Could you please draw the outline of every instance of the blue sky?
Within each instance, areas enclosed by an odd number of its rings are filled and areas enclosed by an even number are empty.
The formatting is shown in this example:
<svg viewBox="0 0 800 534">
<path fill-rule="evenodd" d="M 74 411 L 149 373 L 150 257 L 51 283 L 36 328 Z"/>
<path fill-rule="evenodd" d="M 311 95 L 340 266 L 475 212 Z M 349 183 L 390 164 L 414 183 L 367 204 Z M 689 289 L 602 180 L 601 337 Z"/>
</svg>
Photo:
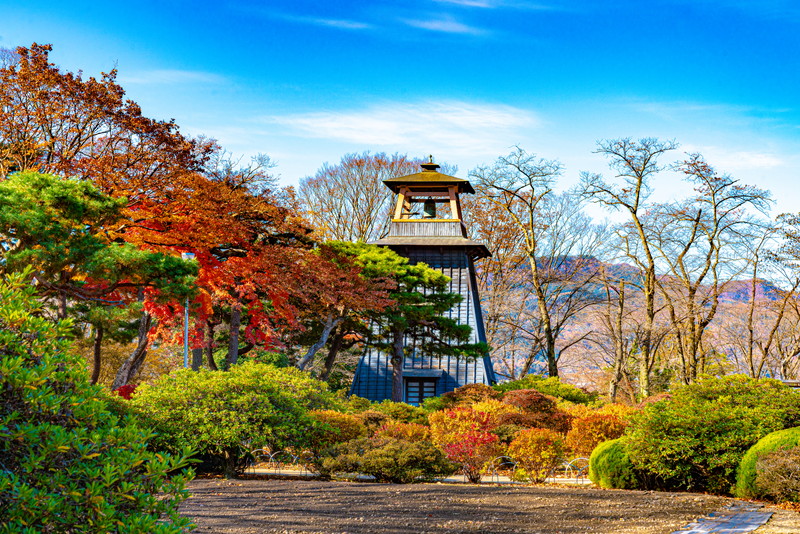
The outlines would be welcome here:
<svg viewBox="0 0 800 534">
<path fill-rule="evenodd" d="M 122 3 L 0 0 L 0 46 L 11 48 L 36 42 L 54 44 L 53 60 L 65 68 L 94 75 L 117 66 L 121 84 L 149 117 L 175 120 L 187 134 L 212 136 L 234 155 L 266 153 L 276 160 L 283 183 L 292 184 L 348 152 L 368 150 L 428 155 L 458 166 L 462 176 L 477 165 L 489 163 L 515 145 L 565 164 L 564 188 L 576 182 L 580 170 L 607 171 L 603 160 L 592 153 L 597 139 L 649 136 L 678 140 L 686 152 L 700 151 L 715 167 L 744 181 L 771 189 L 778 201 L 776 211 L 800 211 L 800 3 L 788 0 L 676 0 L 584 2 L 506 0 L 429 0 L 213 2 L 174 1 Z M 656 198 L 662 200 L 686 193 L 675 176 L 664 175 L 656 186 Z"/>
</svg>

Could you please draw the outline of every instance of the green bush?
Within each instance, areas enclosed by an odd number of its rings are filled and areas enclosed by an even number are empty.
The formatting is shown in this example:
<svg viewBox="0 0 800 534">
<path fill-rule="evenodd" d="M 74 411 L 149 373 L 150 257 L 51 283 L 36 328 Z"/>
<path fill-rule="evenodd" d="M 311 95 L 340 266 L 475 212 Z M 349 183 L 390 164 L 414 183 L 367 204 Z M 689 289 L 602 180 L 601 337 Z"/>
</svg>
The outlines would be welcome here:
<svg viewBox="0 0 800 534">
<path fill-rule="evenodd" d="M 427 412 L 423 409 L 419 407 L 413 406 L 403 402 L 396 402 L 389 400 L 386 400 L 372 405 L 371 409 L 387 415 L 391 419 L 399 422 L 424 424 L 427 423 Z"/>
<path fill-rule="evenodd" d="M 800 426 L 770 433 L 762 438 L 747 451 L 739 464 L 736 480 L 735 497 L 748 499 L 755 498 L 762 498 L 766 496 L 765 488 L 758 486 L 757 481 L 759 472 L 758 465 L 759 458 L 769 453 L 782 449 L 789 449 L 800 446 Z"/>
<path fill-rule="evenodd" d="M 666 488 L 729 494 L 734 487 L 737 468 L 746 451 L 760 439 L 771 432 L 800 424 L 800 395 L 778 381 L 769 379 L 755 380 L 742 375 L 719 377 L 705 377 L 692 384 L 674 390 L 672 398 L 647 405 L 642 412 L 633 417 L 629 430 L 631 459 L 636 467 L 657 476 Z"/>
<path fill-rule="evenodd" d="M 108 398 L 99 387 L 90 385 L 82 357 L 68 353 L 70 322 L 53 324 L 39 317 L 33 286 L 21 275 L 15 275 L 0 283 L 0 519 L 0 533 L 31 533 L 47 532 L 95 533 L 102 532 L 135 533 L 177 533 L 187 531 L 191 521 L 178 515 L 177 506 L 189 495 L 184 487 L 192 475 L 190 470 L 170 476 L 187 465 L 186 450 L 175 456 L 159 456 L 145 449 L 152 433 L 135 425 L 130 418 L 120 417 L 111 412 Z"/>
<path fill-rule="evenodd" d="M 494 386 L 494 390 L 504 393 L 515 390 L 528 389 L 533 389 L 556 398 L 566 400 L 578 404 L 589 404 L 597 400 L 598 394 L 587 392 L 575 386 L 561 382 L 558 377 L 543 377 L 539 375 L 530 374 L 520 379 L 502 383 Z"/>
<path fill-rule="evenodd" d="M 316 409 L 336 408 L 342 402 L 328 391 L 325 384 L 294 368 L 280 368 L 254 362 L 246 362 L 232 367 L 228 372 L 181 369 L 159 379 L 152 384 L 140 386 L 130 402 L 135 411 L 157 430 L 159 434 L 153 445 L 158 449 L 168 451 L 188 446 L 194 449 L 204 462 L 199 468 L 210 471 L 222 471 L 228 478 L 240 472 L 246 467 L 247 451 L 262 448 L 277 450 L 292 448 L 301 451 L 309 446 L 314 426 L 318 424 L 307 412 Z"/>
<path fill-rule="evenodd" d="M 354 472 L 374 476 L 379 482 L 408 483 L 430 481 L 436 478 L 449 475 L 455 472 L 456 466 L 447 460 L 441 450 L 427 441 L 415 442 L 391 438 L 365 438 L 338 445 L 335 456 L 326 462 L 326 467 L 332 472 Z"/>
<path fill-rule="evenodd" d="M 589 464 L 589 478 L 595 484 L 603 488 L 612 489 L 635 489 L 640 487 L 636 471 L 631 461 L 624 438 L 619 438 L 601 443 L 595 448 L 590 457 Z"/>
</svg>

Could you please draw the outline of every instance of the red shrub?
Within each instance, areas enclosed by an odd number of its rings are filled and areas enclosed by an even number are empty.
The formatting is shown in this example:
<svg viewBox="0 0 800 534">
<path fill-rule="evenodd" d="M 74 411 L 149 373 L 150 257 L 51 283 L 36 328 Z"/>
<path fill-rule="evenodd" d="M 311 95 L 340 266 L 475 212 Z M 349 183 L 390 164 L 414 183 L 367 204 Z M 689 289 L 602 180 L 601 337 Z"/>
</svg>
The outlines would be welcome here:
<svg viewBox="0 0 800 534">
<path fill-rule="evenodd" d="M 511 390 L 505 394 L 502 399 L 503 402 L 517 407 L 527 412 L 544 413 L 553 413 L 557 411 L 557 403 L 555 399 L 534 389 Z"/>
<path fill-rule="evenodd" d="M 481 474 L 486 464 L 501 454 L 502 448 L 496 435 L 486 432 L 477 432 L 473 431 L 457 435 L 457 440 L 444 446 L 445 455 L 451 461 L 460 465 L 462 471 L 471 483 L 479 483 L 481 479 Z"/>
<path fill-rule="evenodd" d="M 126 384 L 112 391 L 126 400 L 130 400 L 135 392 L 137 386 L 135 385 Z"/>
</svg>

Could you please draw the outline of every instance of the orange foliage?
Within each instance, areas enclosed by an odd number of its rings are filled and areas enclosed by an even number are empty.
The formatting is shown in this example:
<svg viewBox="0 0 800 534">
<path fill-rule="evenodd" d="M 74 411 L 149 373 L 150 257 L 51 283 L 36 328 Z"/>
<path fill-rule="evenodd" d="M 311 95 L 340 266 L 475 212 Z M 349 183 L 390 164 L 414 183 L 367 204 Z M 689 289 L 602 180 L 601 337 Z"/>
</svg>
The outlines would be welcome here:
<svg viewBox="0 0 800 534">
<path fill-rule="evenodd" d="M 575 455 L 586 457 L 590 456 L 595 447 L 605 441 L 621 437 L 627 426 L 627 422 L 614 415 L 595 413 L 573 421 L 572 428 L 568 433 L 566 439 L 567 446 Z"/>
</svg>

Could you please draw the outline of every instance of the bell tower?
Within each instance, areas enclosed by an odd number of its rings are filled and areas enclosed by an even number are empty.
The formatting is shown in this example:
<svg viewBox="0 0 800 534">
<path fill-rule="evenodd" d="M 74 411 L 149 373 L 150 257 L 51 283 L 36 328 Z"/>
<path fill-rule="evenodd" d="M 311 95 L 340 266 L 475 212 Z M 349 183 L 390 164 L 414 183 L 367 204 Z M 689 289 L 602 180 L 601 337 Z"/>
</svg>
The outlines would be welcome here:
<svg viewBox="0 0 800 534">
<path fill-rule="evenodd" d="M 475 274 L 474 261 L 491 255 L 485 245 L 469 239 L 459 200 L 460 194 L 475 194 L 469 181 L 440 173 L 431 155 L 428 163 L 421 164 L 421 172 L 405 176 L 384 180 L 384 184 L 397 195 L 388 234 L 372 244 L 385 246 L 408 258 L 413 263 L 423 262 L 451 278 L 449 291 L 463 295 L 463 301 L 448 312 L 450 317 L 472 328 L 472 342 L 485 342 L 486 338 Z M 471 362 L 457 357 L 419 354 L 413 349 L 403 362 L 404 401 L 418 406 L 425 398 L 440 395 L 461 386 L 472 383 L 494 384 L 495 379 L 491 361 L 488 355 Z M 371 348 L 365 351 L 359 363 L 350 393 L 376 401 L 392 398 L 392 369 L 389 355 Z"/>
</svg>

